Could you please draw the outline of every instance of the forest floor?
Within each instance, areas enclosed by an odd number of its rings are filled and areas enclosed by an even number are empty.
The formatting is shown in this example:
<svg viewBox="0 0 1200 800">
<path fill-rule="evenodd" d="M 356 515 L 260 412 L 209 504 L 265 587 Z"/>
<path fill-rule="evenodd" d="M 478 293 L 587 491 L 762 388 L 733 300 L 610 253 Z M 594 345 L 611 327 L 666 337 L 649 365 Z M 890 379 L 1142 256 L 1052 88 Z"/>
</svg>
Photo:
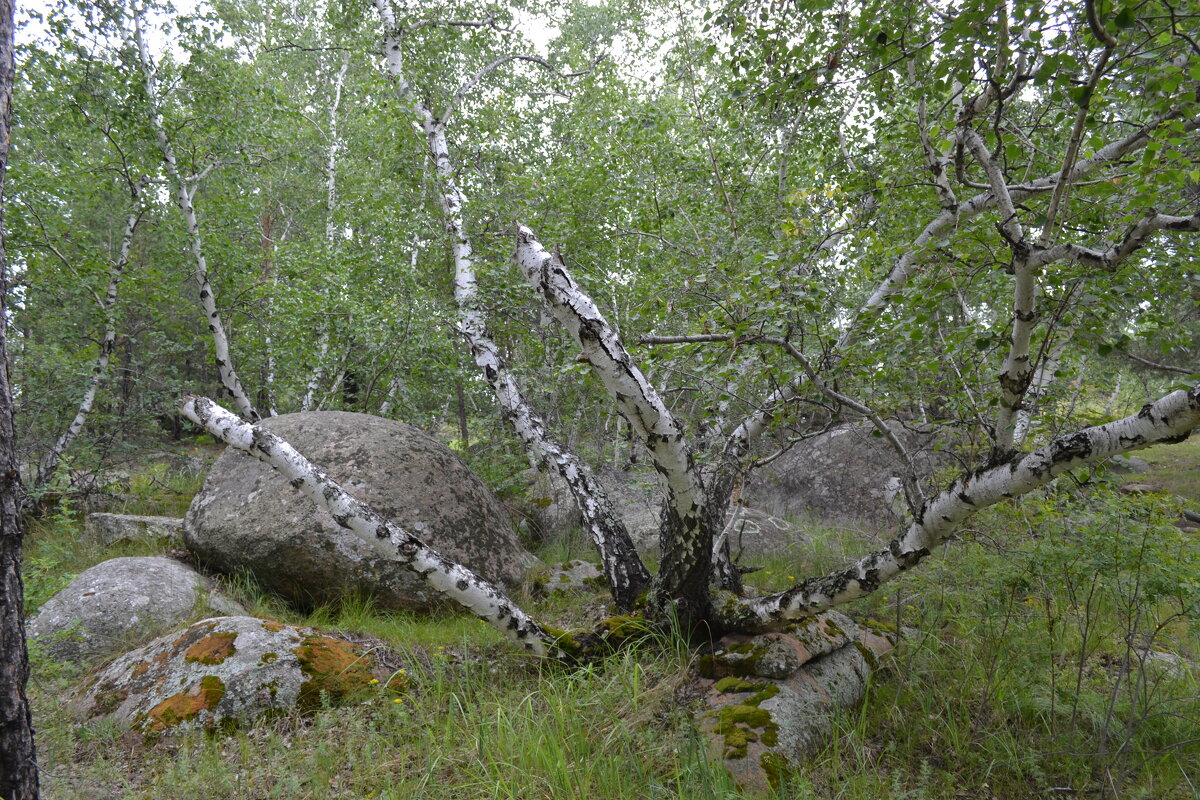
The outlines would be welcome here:
<svg viewBox="0 0 1200 800">
<path fill-rule="evenodd" d="M 984 512 L 929 565 L 848 609 L 852 615 L 905 631 L 907 637 L 877 672 L 861 707 L 836 719 L 833 738 L 776 795 L 791 800 L 879 798 L 1002 800 L 1037 797 L 1194 798 L 1200 795 L 1200 630 L 1200 536 L 1176 527 L 1181 501 L 1167 494 L 1122 495 L 1117 486 L 1133 480 L 1161 485 L 1200 511 L 1200 436 L 1182 445 L 1139 453 L 1155 468 L 1149 476 L 1102 475 Z M 418 665 L 404 695 L 370 692 L 354 704 L 263 721 L 229 734 L 180 731 L 148 746 L 107 721 L 77 722 L 64 709 L 72 688 L 85 676 L 35 655 L 31 685 L 46 799 L 380 798 L 688 798 L 743 798 L 697 733 L 679 690 L 688 680 L 694 652 L 671 636 L 656 637 L 582 670 L 534 664 L 508 647 L 493 630 L 465 614 L 410 615 L 379 611 L 360 599 L 306 613 L 290 608 L 243 578 L 223 583 L 253 614 L 299 625 L 380 636 Z M 30 612 L 82 570 L 109 557 L 160 553 L 152 544 L 99 547 L 81 536 L 82 516 L 65 504 L 30 525 L 24 569 Z M 863 532 L 808 524 L 809 541 L 771 557 L 753 577 L 764 588 L 776 588 L 862 553 Z M 158 465 L 134 471 L 124 512 L 180 516 L 200 483 Z M 603 594 L 523 600 L 534 614 L 563 627 L 603 614 Z M 580 553 L 586 545 L 565 539 L 547 544 L 539 554 L 547 563 Z"/>
</svg>

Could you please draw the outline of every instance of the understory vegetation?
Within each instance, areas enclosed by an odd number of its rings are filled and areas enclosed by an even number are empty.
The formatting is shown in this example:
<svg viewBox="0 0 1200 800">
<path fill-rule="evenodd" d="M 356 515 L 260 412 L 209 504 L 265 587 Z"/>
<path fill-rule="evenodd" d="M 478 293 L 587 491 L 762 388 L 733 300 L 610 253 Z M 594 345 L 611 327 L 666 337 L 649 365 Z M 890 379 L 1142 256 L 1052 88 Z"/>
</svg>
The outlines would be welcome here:
<svg viewBox="0 0 1200 800">
<path fill-rule="evenodd" d="M 904 636 L 895 653 L 883 661 L 859 710 L 838 717 L 832 739 L 776 795 L 788 798 L 996 798 L 1043 797 L 1192 798 L 1200 769 L 1200 638 L 1196 626 L 1200 553 L 1194 534 L 1175 527 L 1181 504 L 1200 509 L 1200 441 L 1171 447 L 1169 457 L 1191 467 L 1183 498 L 1151 493 L 1130 498 L 1115 491 L 1124 477 L 1107 473 L 983 514 L 928 567 L 849 609 L 853 615 Z M 399 652 L 407 680 L 402 694 L 378 688 L 348 706 L 263 721 L 228 735 L 182 730 L 149 747 L 111 722 L 76 723 L 65 707 L 70 688 L 81 676 L 34 654 L 31 684 L 46 798 L 707 798 L 743 797 L 694 728 L 687 689 L 696 652 L 671 636 L 656 636 L 601 662 L 576 671 L 531 660 L 512 650 L 493 629 L 458 611 L 423 616 L 379 611 L 363 598 L 301 614 L 242 578 L 223 578 L 225 587 L 254 614 L 292 624 L 379 637 Z M 31 525 L 24 568 L 31 612 L 84 568 L 110 557 L 162 552 L 148 544 L 99 548 L 82 537 L 80 515 L 65 501 Z M 860 552 L 865 533 L 799 520 L 810 540 L 765 561 L 749 579 L 765 590 L 790 585 L 798 569 L 828 570 Z M 131 477 L 124 510 L 177 515 L 200 481 L 156 466 Z M 525 600 L 540 616 L 565 627 L 596 615 L 609 598 L 602 594 Z M 588 543 L 570 538 L 546 542 L 540 554 L 547 562 L 588 552 Z M 1168 456 L 1162 447 L 1146 454 L 1152 463 Z"/>
</svg>

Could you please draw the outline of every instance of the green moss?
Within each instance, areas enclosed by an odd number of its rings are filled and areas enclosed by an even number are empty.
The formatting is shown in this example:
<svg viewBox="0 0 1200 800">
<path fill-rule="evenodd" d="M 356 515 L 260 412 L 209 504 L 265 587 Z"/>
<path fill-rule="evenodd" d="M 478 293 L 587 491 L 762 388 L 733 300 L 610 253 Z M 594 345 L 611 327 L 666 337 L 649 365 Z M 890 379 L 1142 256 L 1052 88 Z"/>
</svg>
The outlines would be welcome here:
<svg viewBox="0 0 1200 800">
<path fill-rule="evenodd" d="M 852 643 L 863 657 L 868 667 L 872 670 L 877 669 L 878 660 L 874 652 L 860 641 L 855 640 Z"/>
<path fill-rule="evenodd" d="M 110 686 L 96 694 L 94 704 L 95 712 L 99 714 L 108 714 L 115 710 L 128 696 L 128 691 L 122 689 L 118 689 L 110 685 Z"/>
<path fill-rule="evenodd" d="M 765 752 L 760 759 L 760 764 L 771 788 L 778 791 L 794 772 L 794 768 L 787 758 L 776 752 Z"/>
<path fill-rule="evenodd" d="M 262 655 L 259 663 L 264 665 L 269 664 L 275 662 L 278 658 L 278 654 L 273 652 L 267 652 Z"/>
<path fill-rule="evenodd" d="M 746 642 L 728 646 L 724 652 L 700 657 L 697 662 L 697 670 L 703 677 L 714 679 L 729 676 L 734 676 L 743 678 L 757 675 L 759 666 L 763 657 L 766 653 L 766 648 Z"/>
<path fill-rule="evenodd" d="M 712 713 L 717 720 L 712 731 L 721 736 L 724 749 L 723 755 L 727 759 L 738 759 L 747 757 L 749 743 L 761 741 L 765 746 L 772 746 L 777 743 L 778 726 L 772 719 L 768 710 L 745 704 L 725 706 Z"/>
<path fill-rule="evenodd" d="M 759 742 L 768 747 L 774 747 L 778 741 L 778 726 L 773 720 L 769 711 L 759 707 L 761 703 L 779 694 L 779 686 L 770 683 L 754 684 L 731 677 L 727 677 L 717 684 L 718 688 L 727 681 L 729 686 L 739 687 L 732 691 L 743 692 L 758 689 L 756 693 L 739 704 L 729 705 L 710 713 L 717 721 L 712 731 L 722 737 L 725 759 L 738 759 L 746 757 L 750 743 Z"/>
<path fill-rule="evenodd" d="M 191 692 L 176 694 L 165 699 L 149 711 L 141 721 L 145 723 L 145 730 L 150 733 L 156 733 L 194 718 L 203 711 L 213 710 L 225 694 L 225 685 L 219 677 L 211 675 L 203 678 L 197 688 Z"/>
<path fill-rule="evenodd" d="M 305 638 L 294 651 L 303 673 L 310 679 L 302 683 L 297 699 L 297 705 L 304 710 L 314 710 L 329 702 L 337 702 L 364 690 L 371 684 L 373 660 L 356 646 L 348 642 L 323 636 L 312 635 Z"/>
<path fill-rule="evenodd" d="M 759 687 L 759 685 L 733 676 L 728 676 L 719 680 L 715 685 L 716 690 L 723 693 L 739 693 L 751 691 Z"/>
</svg>

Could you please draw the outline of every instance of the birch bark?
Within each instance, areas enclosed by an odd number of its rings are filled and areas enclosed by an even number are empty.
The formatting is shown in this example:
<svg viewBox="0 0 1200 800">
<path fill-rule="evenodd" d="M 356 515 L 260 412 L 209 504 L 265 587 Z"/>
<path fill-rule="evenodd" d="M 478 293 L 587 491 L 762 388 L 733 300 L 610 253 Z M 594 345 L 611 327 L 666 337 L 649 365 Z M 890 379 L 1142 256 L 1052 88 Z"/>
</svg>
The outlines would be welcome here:
<svg viewBox="0 0 1200 800">
<path fill-rule="evenodd" d="M 144 184 L 140 182 L 130 187 L 132 207 L 125 223 L 118 256 L 111 266 L 106 292 L 100 303 L 100 309 L 104 319 L 104 331 L 98 355 L 93 365 L 90 381 L 73 419 L 44 457 L 39 467 L 36 479 L 36 486 L 44 486 L 51 480 L 62 456 L 81 432 L 92 410 L 99 387 L 107 376 L 110 361 L 117 337 L 115 309 L 120 279 L 127 264 L 134 234 L 141 215 L 140 194 Z"/>
<path fill-rule="evenodd" d="M 219 376 L 222 385 L 234 400 L 240 414 L 247 419 L 257 421 L 260 417 L 244 389 L 233 364 L 228 340 L 215 299 L 193 199 L 196 187 L 193 181 L 191 186 L 180 172 L 174 148 L 167 134 L 159 106 L 155 68 L 143 33 L 140 11 L 133 14 L 136 43 L 146 88 L 150 122 L 169 178 L 173 186 L 176 203 L 183 215 L 190 239 L 190 246 L 195 266 L 194 274 L 207 324 L 213 340 Z"/>
<path fill-rule="evenodd" d="M 406 103 L 417 127 L 425 136 L 438 180 L 445 227 L 451 239 L 454 264 L 454 293 L 459 312 L 459 326 L 468 341 L 473 358 L 492 388 L 504 418 L 524 444 L 529 461 L 537 468 L 550 467 L 557 471 L 570 488 L 583 517 L 584 526 L 596 546 L 617 606 L 629 609 L 650 584 L 650 576 L 637 553 L 622 519 L 589 468 L 578 458 L 548 436 L 543 421 L 527 401 L 488 332 L 484 313 L 479 303 L 471 243 L 467 234 L 463 212 L 464 197 L 456 181 L 444 121 L 438 119 L 429 107 L 418 100 L 405 74 L 399 28 L 388 0 L 374 0 L 385 27 L 384 56 L 398 96 Z"/>
</svg>

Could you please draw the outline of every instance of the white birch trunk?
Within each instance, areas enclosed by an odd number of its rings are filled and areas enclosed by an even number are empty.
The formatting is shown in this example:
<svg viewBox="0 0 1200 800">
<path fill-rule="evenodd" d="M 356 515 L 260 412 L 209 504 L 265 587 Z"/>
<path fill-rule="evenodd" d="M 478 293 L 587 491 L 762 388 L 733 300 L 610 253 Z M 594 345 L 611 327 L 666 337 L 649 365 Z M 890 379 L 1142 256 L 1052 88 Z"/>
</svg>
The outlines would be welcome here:
<svg viewBox="0 0 1200 800">
<path fill-rule="evenodd" d="M 44 457 L 38 470 L 36 485 L 43 486 L 51 480 L 62 456 L 84 428 L 86 421 L 92 410 L 99 387 L 107 376 L 112 353 L 115 348 L 117 332 L 116 327 L 115 308 L 120 280 L 128 262 L 130 250 L 136 227 L 140 218 L 140 191 L 143 184 L 139 183 L 131 188 L 133 206 L 127 218 L 123 232 L 118 256 L 111 266 L 106 292 L 100 304 L 105 326 L 98 356 L 93 365 L 90 381 L 73 419 Z"/>
<path fill-rule="evenodd" d="M 242 386 L 234 367 L 227 337 L 216 303 L 205 256 L 198 222 L 193 202 L 195 187 L 189 188 L 179 169 L 173 146 L 166 132 L 158 101 L 155 71 L 142 31 L 140 14 L 134 13 L 136 43 L 145 80 L 149 109 L 149 118 L 169 177 L 173 185 L 177 205 L 184 216 L 195 266 L 195 278 L 207 324 L 213 340 L 220 381 L 233 399 L 243 417 L 256 422 L 260 417 Z"/>
<path fill-rule="evenodd" d="M 925 505 L 904 536 L 842 570 L 805 581 L 781 593 L 758 598 L 731 598 L 728 603 L 718 604 L 724 625 L 742 631 L 772 628 L 863 597 L 914 566 L 945 542 L 963 521 L 984 507 L 1023 495 L 1050 482 L 1069 469 L 1160 443 L 1181 443 L 1200 423 L 1200 383 L 1186 391 L 1180 390 L 1142 408 L 1136 415 L 1055 438 L 1048 445 L 1026 454 L 1013 454 L 1008 461 L 965 474 Z"/>
<path fill-rule="evenodd" d="M 326 215 L 325 240 L 331 252 L 335 251 L 340 240 L 335 220 L 337 159 L 341 144 L 338 131 L 338 115 L 345 78 L 350 62 L 348 51 L 344 56 L 342 65 L 335 78 L 333 99 L 330 106 L 329 121 L 329 145 L 326 156 L 326 192 L 325 209 Z M 326 317 L 321 321 L 316 358 L 301 403 L 301 412 L 313 411 L 317 393 L 324 377 L 330 342 L 330 319 Z M 320 291 L 322 310 L 327 306 L 328 287 L 326 284 Z"/>
<path fill-rule="evenodd" d="M 529 652 L 539 656 L 563 657 L 567 654 L 558 646 L 558 637 L 547 631 L 515 603 L 498 587 L 461 565 L 451 561 L 396 524 L 382 517 L 352 496 L 278 436 L 262 428 L 247 423 L 206 398 L 189 397 L 179 407 L 183 415 L 226 443 L 253 456 L 274 468 L 320 507 L 327 510 L 339 526 L 358 537 L 400 568 L 412 572 L 424 582 L 473 613 Z"/>
<path fill-rule="evenodd" d="M 329 319 L 324 319 L 319 333 L 318 346 L 315 363 L 306 386 L 306 391 L 301 403 L 301 412 L 307 412 L 313 410 L 316 392 L 319 388 L 329 350 Z"/>
<path fill-rule="evenodd" d="M 538 291 L 554 318 L 567 329 L 582 352 L 580 358 L 589 364 L 635 432 L 649 450 L 667 495 L 667 527 L 662 533 L 663 562 L 655 586 L 655 594 L 664 593 L 673 600 L 691 596 L 709 583 L 713 538 L 716 530 L 707 515 L 705 492 L 682 429 L 657 392 L 631 358 L 617 334 L 593 302 L 574 282 L 561 258 L 546 251 L 526 226 L 518 229 L 515 259 L 530 284 Z"/>
<path fill-rule="evenodd" d="M 474 360 L 493 389 L 504 418 L 524 444 L 528 458 L 533 466 L 554 468 L 570 488 L 583 517 L 583 524 L 596 546 L 616 604 L 629 609 L 651 580 L 618 513 L 589 468 L 577 457 L 548 437 L 542 418 L 529 406 L 486 329 L 486 320 L 478 302 L 472 251 L 463 216 L 464 198 L 456 182 L 444 123 L 437 119 L 430 109 L 416 99 L 404 73 L 401 47 L 395 17 L 387 0 L 374 0 L 385 27 L 384 57 L 398 94 L 415 118 L 415 123 L 425 136 L 438 180 L 446 230 L 451 237 L 454 262 L 454 293 L 459 312 L 459 326 L 468 340 Z"/>
</svg>

